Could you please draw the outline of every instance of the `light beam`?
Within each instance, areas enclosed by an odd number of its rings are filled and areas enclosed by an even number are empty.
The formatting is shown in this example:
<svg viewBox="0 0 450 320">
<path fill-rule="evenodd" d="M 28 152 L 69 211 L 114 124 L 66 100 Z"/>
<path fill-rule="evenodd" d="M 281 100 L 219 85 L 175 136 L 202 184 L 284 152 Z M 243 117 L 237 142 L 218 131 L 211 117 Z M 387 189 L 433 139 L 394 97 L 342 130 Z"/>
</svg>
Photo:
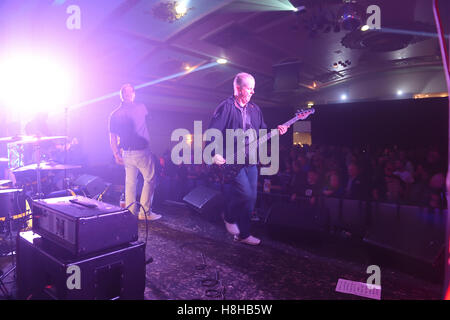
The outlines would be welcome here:
<svg viewBox="0 0 450 320">
<path fill-rule="evenodd" d="M 158 79 L 153 80 L 148 82 L 133 86 L 136 91 L 137 90 L 150 86 L 182 76 L 191 73 L 199 71 L 213 67 L 219 64 L 216 62 L 212 62 L 205 65 L 194 68 L 194 67 L 188 70 L 171 75 Z M 70 109 L 82 107 L 88 105 L 112 98 L 120 95 L 120 91 L 115 91 L 117 92 L 110 93 L 97 98 L 91 99 L 74 105 L 67 107 Z"/>
<path fill-rule="evenodd" d="M 233 2 L 232 6 L 228 6 L 226 10 L 233 11 L 242 11 L 240 12 L 249 11 L 291 11 L 295 12 L 300 10 L 295 7 L 287 0 L 264 0 L 266 1 L 258 0 L 238 0 L 240 1 Z"/>
</svg>

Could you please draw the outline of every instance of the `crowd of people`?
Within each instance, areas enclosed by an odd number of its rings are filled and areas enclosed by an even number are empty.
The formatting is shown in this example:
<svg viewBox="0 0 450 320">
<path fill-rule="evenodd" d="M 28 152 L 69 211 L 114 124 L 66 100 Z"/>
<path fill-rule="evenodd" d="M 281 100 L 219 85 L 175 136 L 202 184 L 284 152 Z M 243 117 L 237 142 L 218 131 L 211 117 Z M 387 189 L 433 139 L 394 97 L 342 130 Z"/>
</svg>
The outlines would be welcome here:
<svg viewBox="0 0 450 320">
<path fill-rule="evenodd" d="M 434 147 L 417 148 L 408 150 L 396 146 L 369 148 L 355 148 L 317 145 L 303 146 L 296 145 L 291 147 L 281 146 L 280 151 L 280 169 L 277 175 L 269 176 L 260 176 L 258 180 L 259 192 L 285 195 L 291 201 L 302 198 L 308 198 L 313 205 L 320 196 L 375 201 L 404 204 L 443 209 L 447 207 L 445 182 L 447 167 L 447 158 L 445 153 Z M 197 185 L 204 185 L 220 188 L 227 183 L 220 172 L 207 165 L 174 165 L 170 159 L 170 153 L 168 152 L 159 160 L 159 179 L 171 191 L 169 197 L 173 200 L 179 200 Z"/>
</svg>

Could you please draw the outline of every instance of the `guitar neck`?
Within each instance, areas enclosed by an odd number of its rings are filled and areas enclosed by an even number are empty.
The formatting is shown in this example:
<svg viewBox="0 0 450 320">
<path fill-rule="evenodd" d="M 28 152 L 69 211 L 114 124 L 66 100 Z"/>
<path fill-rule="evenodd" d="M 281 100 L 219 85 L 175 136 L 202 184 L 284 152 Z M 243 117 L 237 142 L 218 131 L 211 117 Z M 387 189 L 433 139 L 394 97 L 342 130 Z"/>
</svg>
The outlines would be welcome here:
<svg viewBox="0 0 450 320">
<path fill-rule="evenodd" d="M 258 141 L 258 146 L 259 146 L 271 139 L 273 137 L 280 134 L 278 130 L 275 132 L 274 131 L 274 135 L 272 135 L 272 131 L 270 131 L 265 135 L 264 136 L 259 138 Z M 293 118 L 282 124 L 282 126 L 286 126 L 288 127 L 299 120 L 297 117 L 293 117 Z"/>
<path fill-rule="evenodd" d="M 278 130 L 274 131 L 272 136 L 272 130 L 269 131 L 269 132 L 255 141 L 251 142 L 249 146 L 249 150 L 252 152 L 256 151 L 257 148 L 268 141 L 268 140 L 277 135 L 279 135 L 279 131 Z M 300 120 L 302 120 L 306 119 L 309 115 L 314 113 L 316 111 L 312 108 L 306 111 L 301 111 L 297 112 L 295 117 L 292 118 L 286 122 L 280 126 L 284 126 L 288 127 Z"/>
</svg>

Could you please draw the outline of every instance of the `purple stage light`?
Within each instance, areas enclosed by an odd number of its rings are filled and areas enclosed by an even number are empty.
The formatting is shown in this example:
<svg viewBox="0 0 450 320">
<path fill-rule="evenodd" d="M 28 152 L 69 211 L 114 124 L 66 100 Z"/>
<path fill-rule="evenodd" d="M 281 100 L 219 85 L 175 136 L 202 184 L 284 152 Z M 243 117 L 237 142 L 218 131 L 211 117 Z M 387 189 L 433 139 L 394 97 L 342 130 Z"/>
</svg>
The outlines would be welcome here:
<svg viewBox="0 0 450 320">
<path fill-rule="evenodd" d="M 69 103 L 74 91 L 74 74 L 58 58 L 47 55 L 39 55 L 28 49 L 29 53 L 12 52 L 8 55 L 0 58 L 0 70 L 2 70 L 0 77 L 0 101 L 22 121 L 26 121 L 30 119 L 38 113 L 50 113 L 64 107 Z"/>
</svg>

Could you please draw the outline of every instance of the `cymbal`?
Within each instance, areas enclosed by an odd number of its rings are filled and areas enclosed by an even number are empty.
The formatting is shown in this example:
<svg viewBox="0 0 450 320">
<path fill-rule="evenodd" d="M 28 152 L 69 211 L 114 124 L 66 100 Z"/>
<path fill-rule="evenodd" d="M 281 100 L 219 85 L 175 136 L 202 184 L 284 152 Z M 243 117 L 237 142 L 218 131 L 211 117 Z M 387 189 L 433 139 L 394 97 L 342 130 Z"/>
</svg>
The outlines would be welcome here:
<svg viewBox="0 0 450 320">
<path fill-rule="evenodd" d="M 48 171 L 53 170 L 64 170 L 77 169 L 82 167 L 81 165 L 77 165 L 59 164 L 44 162 L 39 165 L 39 169 Z M 13 172 L 22 172 L 30 170 L 35 170 L 38 168 L 38 164 L 31 164 L 26 166 L 25 166 L 14 169 Z"/>
<path fill-rule="evenodd" d="M 23 137 L 19 140 L 14 141 L 11 143 L 18 144 L 29 144 L 37 143 L 54 140 L 59 140 L 69 138 L 66 136 L 49 136 L 45 137 L 29 136 L 21 136 Z"/>
<path fill-rule="evenodd" d="M 9 189 L 2 189 L 0 190 L 0 194 L 11 193 L 18 192 L 22 192 L 23 190 L 24 189 L 11 188 Z"/>
<path fill-rule="evenodd" d="M 7 188 L 12 187 L 13 184 L 11 180 L 2 179 L 1 181 L 0 179 L 0 189 L 4 189 Z"/>
<path fill-rule="evenodd" d="M 16 135 L 16 136 L 4 137 L 0 138 L 0 143 L 2 142 L 6 143 L 10 143 L 15 142 L 20 140 L 24 137 L 26 136 Z"/>
</svg>

